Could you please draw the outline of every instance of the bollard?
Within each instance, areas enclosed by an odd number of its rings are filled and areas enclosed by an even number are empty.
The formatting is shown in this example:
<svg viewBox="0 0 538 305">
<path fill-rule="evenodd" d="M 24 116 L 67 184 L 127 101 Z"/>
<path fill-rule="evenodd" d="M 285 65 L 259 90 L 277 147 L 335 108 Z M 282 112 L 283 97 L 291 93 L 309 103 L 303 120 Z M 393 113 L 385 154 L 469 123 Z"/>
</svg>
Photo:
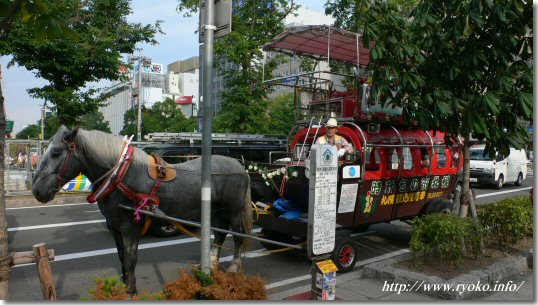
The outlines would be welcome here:
<svg viewBox="0 0 538 305">
<path fill-rule="evenodd" d="M 41 283 L 42 293 L 45 300 L 56 300 L 56 292 L 51 269 L 49 262 L 49 255 L 45 243 L 40 243 L 33 246 L 33 252 L 40 282 Z"/>
</svg>

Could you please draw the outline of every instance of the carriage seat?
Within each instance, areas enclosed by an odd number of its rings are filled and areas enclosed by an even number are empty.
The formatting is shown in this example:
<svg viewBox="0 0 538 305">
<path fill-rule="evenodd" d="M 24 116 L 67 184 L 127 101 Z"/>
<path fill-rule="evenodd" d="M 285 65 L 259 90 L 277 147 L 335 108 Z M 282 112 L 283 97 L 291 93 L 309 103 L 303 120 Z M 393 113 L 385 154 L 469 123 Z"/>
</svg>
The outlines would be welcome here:
<svg viewBox="0 0 538 305">
<path fill-rule="evenodd" d="M 148 166 L 148 173 L 151 178 L 155 180 L 159 180 L 163 182 L 171 181 L 171 180 L 175 179 L 176 175 L 176 170 L 170 165 L 157 155 L 153 154 L 147 158 Z"/>
</svg>

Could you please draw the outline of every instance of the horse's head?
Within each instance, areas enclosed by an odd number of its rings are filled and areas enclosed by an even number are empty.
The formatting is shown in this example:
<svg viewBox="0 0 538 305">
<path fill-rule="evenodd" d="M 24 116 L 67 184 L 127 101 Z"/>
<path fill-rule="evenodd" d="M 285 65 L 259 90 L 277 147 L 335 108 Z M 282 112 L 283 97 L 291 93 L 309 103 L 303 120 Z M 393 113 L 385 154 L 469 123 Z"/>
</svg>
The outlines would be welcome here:
<svg viewBox="0 0 538 305">
<path fill-rule="evenodd" d="M 51 201 L 59 190 L 65 183 L 74 178 L 80 173 L 82 167 L 79 159 L 77 147 L 75 143 L 79 127 L 69 130 L 63 125 L 53 137 L 43 157 L 41 162 L 34 175 L 32 185 L 32 192 L 37 200 L 44 203 Z"/>
</svg>

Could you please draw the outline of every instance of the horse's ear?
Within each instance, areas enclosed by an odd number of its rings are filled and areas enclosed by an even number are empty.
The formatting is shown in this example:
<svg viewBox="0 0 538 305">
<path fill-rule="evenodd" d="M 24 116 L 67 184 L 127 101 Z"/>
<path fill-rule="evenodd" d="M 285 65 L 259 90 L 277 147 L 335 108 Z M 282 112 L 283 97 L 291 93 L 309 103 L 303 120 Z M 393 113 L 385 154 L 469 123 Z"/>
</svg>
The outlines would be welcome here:
<svg viewBox="0 0 538 305">
<path fill-rule="evenodd" d="M 70 142 L 74 141 L 74 140 L 77 135 L 79 128 L 78 126 L 68 131 L 64 134 L 63 138 L 66 142 Z"/>
</svg>

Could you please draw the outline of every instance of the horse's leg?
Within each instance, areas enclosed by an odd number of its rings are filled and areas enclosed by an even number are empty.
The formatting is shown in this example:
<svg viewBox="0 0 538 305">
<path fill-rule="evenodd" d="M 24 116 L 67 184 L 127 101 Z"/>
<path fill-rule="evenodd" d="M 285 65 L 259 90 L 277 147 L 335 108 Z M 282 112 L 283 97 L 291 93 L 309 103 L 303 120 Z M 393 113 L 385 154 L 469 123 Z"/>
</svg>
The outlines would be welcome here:
<svg viewBox="0 0 538 305">
<path fill-rule="evenodd" d="M 225 240 L 227 234 L 213 231 L 214 239 L 210 251 L 210 262 L 212 270 L 219 267 L 219 261 L 220 253 L 222 245 Z M 225 223 L 218 217 L 214 217 L 212 220 L 212 226 L 219 228 L 226 228 Z"/>
<path fill-rule="evenodd" d="M 132 295 L 137 292 L 136 285 L 135 273 L 135 269 L 137 261 L 138 247 L 142 225 L 141 226 L 142 222 L 138 223 L 129 223 L 132 225 L 122 225 L 121 228 L 122 234 L 121 234 L 123 246 L 124 255 L 122 263 L 122 268 L 124 275 L 124 282 L 128 289 L 128 293 Z"/>
<path fill-rule="evenodd" d="M 227 270 L 227 272 L 237 273 L 242 269 L 241 254 L 241 248 L 244 238 L 236 235 L 233 235 L 234 243 L 234 255 L 230 265 Z M 244 233 L 242 228 L 240 216 L 239 219 L 232 220 L 232 222 L 231 227 L 234 232 L 237 232 Z"/>
<path fill-rule="evenodd" d="M 113 228 L 112 225 L 111 227 L 107 221 L 107 226 L 115 241 L 120 262 L 122 265 L 122 280 L 125 284 L 126 282 L 126 275 L 123 263 L 124 258 L 123 243 L 121 233 Z"/>
</svg>

